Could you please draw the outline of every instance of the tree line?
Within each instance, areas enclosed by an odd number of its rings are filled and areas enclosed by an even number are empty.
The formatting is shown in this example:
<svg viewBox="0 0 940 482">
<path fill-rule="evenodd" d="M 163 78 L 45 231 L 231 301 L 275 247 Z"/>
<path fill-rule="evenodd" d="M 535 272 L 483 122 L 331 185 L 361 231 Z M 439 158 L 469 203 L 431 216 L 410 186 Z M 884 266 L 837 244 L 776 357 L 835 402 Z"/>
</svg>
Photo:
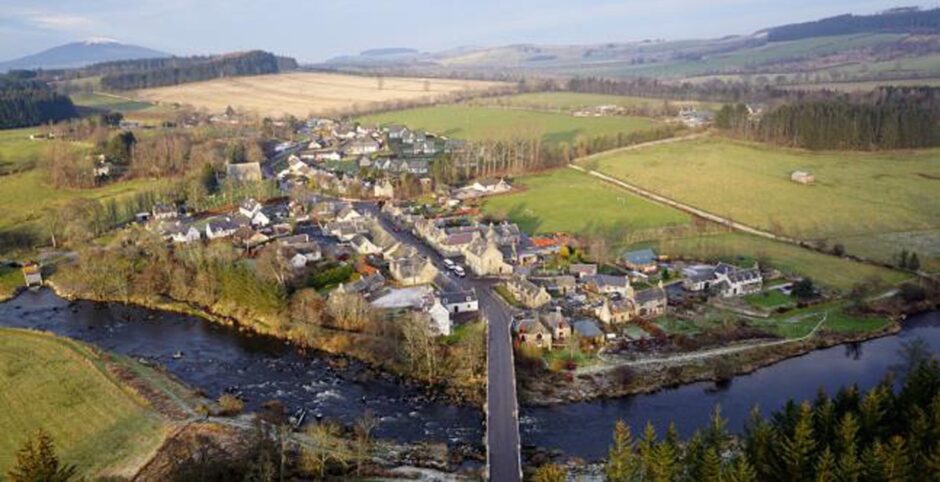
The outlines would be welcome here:
<svg viewBox="0 0 940 482">
<path fill-rule="evenodd" d="M 5 129 L 32 126 L 50 122 L 56 122 L 77 116 L 77 110 L 69 98 L 56 92 L 46 83 L 36 79 L 32 72 L 16 72 L 0 76 L 0 129 Z"/>
<path fill-rule="evenodd" d="M 847 14 L 809 22 L 786 25 L 769 29 L 767 33 L 768 42 L 774 42 L 798 40 L 808 38 L 865 33 L 935 33 L 940 31 L 940 9 L 921 10 L 917 8 L 900 8 L 874 15 L 862 16 Z"/>
<path fill-rule="evenodd" d="M 831 99 L 794 101 L 780 105 L 761 115 L 756 115 L 742 104 L 724 106 L 716 117 L 716 126 L 743 137 L 764 142 L 810 149 L 862 150 L 918 148 L 940 145 L 940 130 L 937 125 L 940 120 L 940 89 L 929 87 L 887 87 L 865 96 L 843 96 Z"/>
<path fill-rule="evenodd" d="M 641 434 L 635 437 L 626 423 L 617 422 L 604 470 L 606 480 L 613 482 L 652 481 L 750 482 L 757 481 L 889 481 L 896 482 L 937 480 L 940 473 L 940 365 L 924 340 L 916 340 L 903 347 L 903 361 L 876 386 L 864 393 L 854 387 L 843 388 L 833 398 L 821 391 L 813 401 L 790 402 L 766 418 L 755 408 L 746 424 L 743 434 L 734 437 L 727 429 L 727 422 L 716 409 L 709 424 L 683 442 L 672 424 L 662 437 L 650 423 Z M 565 471 L 561 466 L 547 465 L 538 470 L 532 480 L 544 482 L 564 480 Z M 900 390 L 896 391 L 896 376 L 901 378 Z"/>
<path fill-rule="evenodd" d="M 92 74 L 97 71 L 103 72 L 100 82 L 103 87 L 108 89 L 125 90 L 174 85 L 223 77 L 259 75 L 276 73 L 296 69 L 297 64 L 294 59 L 275 56 L 271 53 L 256 50 L 242 53 L 205 57 L 195 57 L 156 59 L 149 59 L 102 64 L 87 69 Z"/>
</svg>

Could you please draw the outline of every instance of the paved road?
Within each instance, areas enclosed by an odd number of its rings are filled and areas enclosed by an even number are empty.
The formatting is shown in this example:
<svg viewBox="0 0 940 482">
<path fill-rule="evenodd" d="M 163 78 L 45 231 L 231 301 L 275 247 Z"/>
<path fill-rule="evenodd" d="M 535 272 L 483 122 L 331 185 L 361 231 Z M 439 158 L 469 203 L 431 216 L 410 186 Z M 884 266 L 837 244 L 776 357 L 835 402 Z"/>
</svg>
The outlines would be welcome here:
<svg viewBox="0 0 940 482">
<path fill-rule="evenodd" d="M 518 408 L 510 327 L 513 312 L 492 289 L 498 281 L 492 279 L 458 278 L 443 266 L 443 257 L 411 232 L 399 230 L 387 216 L 380 213 L 374 203 L 357 203 L 359 207 L 373 214 L 385 230 L 392 234 L 398 241 L 416 248 L 421 254 L 431 259 L 441 272 L 434 282 L 444 290 L 476 290 L 481 310 L 488 324 L 487 337 L 487 422 L 486 438 L 489 479 L 498 482 L 513 482 L 521 480 L 520 441 L 518 423 Z"/>
</svg>

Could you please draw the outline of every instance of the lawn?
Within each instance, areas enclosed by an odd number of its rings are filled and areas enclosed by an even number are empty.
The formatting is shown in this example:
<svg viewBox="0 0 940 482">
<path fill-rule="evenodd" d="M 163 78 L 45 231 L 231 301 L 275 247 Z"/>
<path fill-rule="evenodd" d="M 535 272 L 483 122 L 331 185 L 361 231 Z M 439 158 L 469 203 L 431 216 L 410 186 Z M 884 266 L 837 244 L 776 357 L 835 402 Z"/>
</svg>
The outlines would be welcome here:
<svg viewBox="0 0 940 482">
<path fill-rule="evenodd" d="M 786 273 L 806 276 L 823 285 L 846 292 L 855 284 L 873 278 L 880 278 L 884 283 L 897 284 L 909 278 L 905 273 L 860 263 L 837 257 L 823 254 L 793 245 L 741 233 L 724 233 L 677 239 L 664 239 L 653 245 L 662 253 L 672 256 L 683 256 L 693 259 L 708 260 L 725 259 L 733 262 L 738 257 L 761 260 Z"/>
<path fill-rule="evenodd" d="M 117 381 L 107 369 L 103 360 L 83 345 L 48 335 L 19 330 L 1 329 L 0 335 L 0 407 L 0 464 L 0 473 L 5 473 L 13 462 L 16 451 L 30 434 L 41 428 L 50 433 L 64 462 L 77 465 L 80 473 L 89 476 L 110 474 L 128 476 L 156 450 L 165 436 L 164 421 L 145 402 Z"/>
<path fill-rule="evenodd" d="M 768 310 L 791 304 L 795 301 L 791 297 L 783 293 L 779 290 L 770 290 L 763 292 L 753 294 L 745 297 L 744 300 L 749 304 L 757 308 L 768 309 Z"/>
<path fill-rule="evenodd" d="M 438 106 L 389 112 L 361 117 L 360 122 L 372 124 L 387 124 L 396 123 L 450 137 L 471 140 L 526 138 L 539 136 L 546 142 L 555 143 L 566 142 L 570 144 L 580 137 L 593 137 L 603 135 L 615 136 L 619 133 L 628 133 L 657 127 L 657 123 L 651 119 L 638 117 L 600 117 L 583 118 L 561 113 L 462 105 L 440 105 Z"/>
<path fill-rule="evenodd" d="M 877 316 L 869 316 L 853 315 L 846 313 L 844 303 L 835 302 L 792 311 L 764 320 L 754 320 L 755 324 L 769 328 L 777 334 L 786 338 L 799 338 L 807 335 L 821 321 L 823 314 L 827 314 L 826 320 L 820 327 L 820 331 L 838 333 L 850 333 L 874 331 L 883 329 L 891 323 L 889 319 Z"/>
<path fill-rule="evenodd" d="M 625 96 L 567 92 L 537 92 L 509 96 L 489 97 L 478 98 L 471 101 L 472 105 L 512 107 L 539 110 L 562 110 L 567 111 L 603 105 L 615 105 L 627 108 L 639 108 L 660 109 L 667 103 L 674 108 L 685 107 L 698 107 L 712 109 L 720 109 L 722 104 L 683 100 L 676 100 Z"/>
<path fill-rule="evenodd" d="M 932 230 L 940 227 L 940 199 L 936 195 L 940 182 L 940 149 L 873 153 L 841 152 L 811 152 L 732 141 L 712 137 L 593 157 L 586 165 L 628 182 L 708 211 L 760 228 L 805 239 L 825 239 L 831 244 L 856 237 L 876 234 Z M 863 251 L 855 253 L 887 260 L 906 245 L 889 242 L 881 245 L 856 243 Z M 817 177 L 814 185 L 806 186 L 789 181 L 790 172 L 801 169 L 810 171 Z"/>
<path fill-rule="evenodd" d="M 690 217 L 682 212 L 651 202 L 599 181 L 585 174 L 569 169 L 561 169 L 549 172 L 515 179 L 515 185 L 520 191 L 487 199 L 483 206 L 484 214 L 500 218 L 507 218 L 516 223 L 527 233 L 567 232 L 580 234 L 617 231 L 623 228 L 635 230 L 690 223 Z"/>
<path fill-rule="evenodd" d="M 30 169 L 35 166 L 40 152 L 45 144 L 41 141 L 30 140 L 29 136 L 38 130 L 35 128 L 0 130 L 0 175 Z"/>
</svg>

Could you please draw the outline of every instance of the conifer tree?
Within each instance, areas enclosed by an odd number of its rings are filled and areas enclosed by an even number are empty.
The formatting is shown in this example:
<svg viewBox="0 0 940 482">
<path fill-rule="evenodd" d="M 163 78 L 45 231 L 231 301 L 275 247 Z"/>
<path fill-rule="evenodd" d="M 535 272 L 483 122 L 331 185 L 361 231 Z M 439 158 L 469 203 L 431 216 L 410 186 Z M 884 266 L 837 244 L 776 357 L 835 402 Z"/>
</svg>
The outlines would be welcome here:
<svg viewBox="0 0 940 482">
<path fill-rule="evenodd" d="M 808 480 L 812 470 L 813 455 L 816 444 L 813 435 L 811 415 L 811 410 L 808 404 L 804 403 L 801 408 L 800 414 L 792 433 L 781 437 L 780 446 L 780 458 L 782 474 L 785 479 L 795 482 Z"/>
<path fill-rule="evenodd" d="M 77 469 L 73 466 L 60 464 L 51 436 L 41 429 L 32 437 L 28 439 L 17 453 L 13 467 L 7 472 L 10 482 L 65 482 L 73 480 Z"/>
<path fill-rule="evenodd" d="M 827 446 L 821 453 L 815 467 L 815 482 L 836 482 L 836 464 L 835 457 L 830 449 Z"/>
<path fill-rule="evenodd" d="M 634 450 L 635 445 L 630 428 L 623 420 L 618 420 L 615 426 L 613 439 L 613 443 L 609 451 L 605 472 L 608 481 L 613 482 L 626 482 L 635 480 L 637 473 L 637 462 Z"/>
</svg>

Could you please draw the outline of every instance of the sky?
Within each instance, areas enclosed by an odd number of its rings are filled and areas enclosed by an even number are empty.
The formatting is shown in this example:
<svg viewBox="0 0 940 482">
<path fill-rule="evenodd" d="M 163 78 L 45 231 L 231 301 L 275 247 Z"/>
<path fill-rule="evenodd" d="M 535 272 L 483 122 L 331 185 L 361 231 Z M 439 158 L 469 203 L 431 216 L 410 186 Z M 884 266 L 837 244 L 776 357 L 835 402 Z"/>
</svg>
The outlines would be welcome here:
<svg viewBox="0 0 940 482">
<path fill-rule="evenodd" d="M 67 0 L 0 0 L 0 60 L 15 58 L 61 44 L 93 37 L 104 37 L 180 55 L 204 54 L 261 49 L 297 58 L 300 62 L 317 62 L 340 54 L 353 54 L 370 48 L 407 47 L 432 52 L 462 46 L 494 46 L 517 43 L 564 44 L 602 43 L 654 39 L 714 38 L 734 34 L 747 34 L 766 27 L 848 13 L 867 14 L 914 3 L 877 0 L 432 0 Z"/>
</svg>

